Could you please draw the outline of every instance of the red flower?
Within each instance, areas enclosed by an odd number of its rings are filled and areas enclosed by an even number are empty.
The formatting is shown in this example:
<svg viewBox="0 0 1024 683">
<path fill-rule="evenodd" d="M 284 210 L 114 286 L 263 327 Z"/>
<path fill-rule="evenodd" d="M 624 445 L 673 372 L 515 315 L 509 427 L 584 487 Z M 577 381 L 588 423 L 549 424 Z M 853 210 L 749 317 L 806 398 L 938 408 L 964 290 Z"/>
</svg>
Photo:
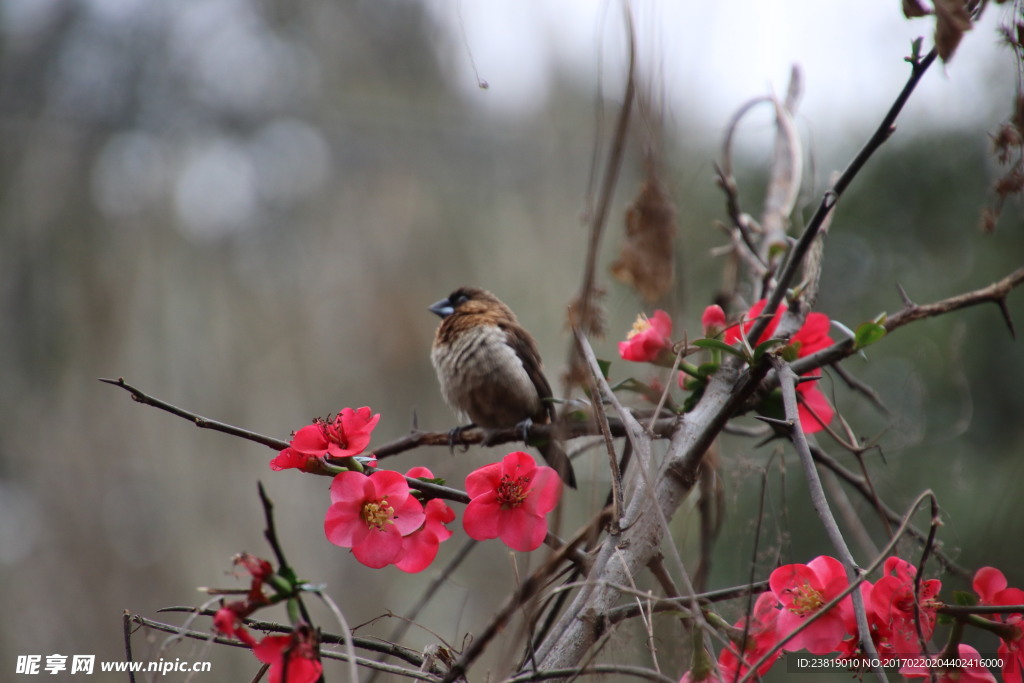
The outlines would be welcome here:
<svg viewBox="0 0 1024 683">
<path fill-rule="evenodd" d="M 252 613 L 255 608 L 245 601 L 234 601 L 218 609 L 213 618 L 213 624 L 215 631 L 229 638 L 235 638 L 251 647 L 257 643 L 244 627 L 242 619 Z"/>
<path fill-rule="evenodd" d="M 718 336 L 726 327 L 726 318 L 723 309 L 717 305 L 711 305 L 706 308 L 702 316 L 702 327 L 705 338 L 713 338 Z"/>
<path fill-rule="evenodd" d="M 1008 582 L 1003 572 L 994 567 L 987 566 L 980 569 L 976 572 L 972 584 L 975 591 L 979 596 L 981 605 L 1004 605 L 1023 604 L 1018 601 L 1014 602 L 1011 598 L 1012 593 L 1007 595 L 1006 591 L 1014 591 L 1019 590 L 1008 588 Z"/>
<path fill-rule="evenodd" d="M 819 556 L 806 565 L 800 564 L 785 565 L 774 570 L 769 577 L 770 588 L 783 607 L 778 617 L 776 626 L 780 639 L 801 625 L 805 619 L 818 613 L 824 605 L 846 589 L 848 582 L 845 570 L 839 561 L 829 556 Z M 844 613 L 852 609 L 852 603 L 848 595 L 839 604 L 783 645 L 783 649 L 790 651 L 805 649 L 814 654 L 824 654 L 834 651 L 847 634 Z"/>
<path fill-rule="evenodd" d="M 403 546 L 403 538 L 419 529 L 425 518 L 423 506 L 411 493 L 405 478 L 395 471 L 379 470 L 368 476 L 358 472 L 342 472 L 335 477 L 330 488 L 332 504 L 327 511 L 324 525 L 327 538 L 333 544 L 351 549 L 357 560 L 363 564 L 377 569 L 399 561 Z"/>
<path fill-rule="evenodd" d="M 345 408 L 334 418 L 330 420 L 319 419 L 297 431 L 291 440 L 289 448 L 283 449 L 270 463 L 271 469 L 278 471 L 289 468 L 296 468 L 305 471 L 317 471 L 319 463 L 314 460 L 327 456 L 339 458 L 348 457 L 360 454 L 370 442 L 371 434 L 380 418 L 380 414 L 372 415 L 369 407 L 363 407 L 356 410 Z"/>
<path fill-rule="evenodd" d="M 1006 615 L 991 617 L 994 621 L 1003 623 L 1006 627 L 1000 634 L 1000 644 L 996 653 L 1003 662 L 1002 670 L 1004 681 L 1020 683 L 1024 670 L 1024 616 L 1020 612 Z M 1024 604 L 1024 590 L 1009 587 L 1005 575 L 999 570 L 993 567 L 983 567 L 976 572 L 973 582 L 974 590 L 980 595 L 982 605 L 1017 605 Z"/>
<path fill-rule="evenodd" d="M 639 315 L 625 341 L 618 343 L 619 354 L 624 360 L 638 362 L 654 362 L 665 350 L 671 350 L 672 321 L 664 310 L 657 310 L 650 319 L 643 314 Z"/>
<path fill-rule="evenodd" d="M 935 666 L 904 666 L 899 669 L 899 673 L 908 678 L 930 678 L 934 674 L 938 683 L 996 683 L 995 677 L 985 668 L 980 666 L 980 655 L 976 649 L 961 642 L 958 646 L 958 659 L 972 663 L 965 667 L 954 669 L 946 669 Z M 930 659 L 946 659 L 945 654 L 930 655 Z"/>
<path fill-rule="evenodd" d="M 253 647 L 253 653 L 261 661 L 269 665 L 268 683 L 315 683 L 322 675 L 322 665 L 319 659 L 316 639 L 311 629 L 303 624 L 299 624 L 293 633 L 287 635 L 267 636 Z"/>
<path fill-rule="evenodd" d="M 419 529 L 403 538 L 400 559 L 394 565 L 404 572 L 415 573 L 421 571 L 431 564 L 436 556 L 440 543 L 450 537 L 453 533 L 445 525 L 455 519 L 455 513 L 442 499 L 430 499 L 425 506 L 425 521 Z M 407 477 L 433 479 L 434 475 L 426 467 L 413 467 L 406 475 Z"/>
<path fill-rule="evenodd" d="M 742 663 L 737 653 L 738 643 L 722 650 L 718 660 L 718 665 L 724 681 L 737 681 L 746 674 L 752 664 L 756 662 L 777 644 L 780 639 L 777 627 L 777 620 L 780 614 L 778 601 L 773 593 L 767 591 L 758 596 L 753 608 L 752 619 L 748 628 L 746 616 L 739 620 L 734 626 L 741 631 L 746 630 L 747 636 Z M 763 676 L 783 653 L 779 650 L 757 669 L 758 675 Z"/>
<path fill-rule="evenodd" d="M 468 535 L 477 540 L 499 538 L 514 550 L 531 551 L 542 545 L 547 533 L 546 514 L 556 507 L 562 493 L 562 483 L 554 469 L 547 467 L 538 467 L 530 455 L 523 452 L 511 452 L 501 462 L 485 466 L 469 474 L 466 480 L 466 490 L 471 499 L 464 513 L 463 526 Z"/>
<path fill-rule="evenodd" d="M 248 600 L 259 605 L 266 604 L 267 600 L 262 591 L 262 586 L 274 573 L 272 566 L 268 561 L 248 553 L 240 553 L 233 558 L 234 565 L 243 565 L 252 578 L 248 595 Z"/>
<path fill-rule="evenodd" d="M 834 410 L 815 382 L 801 382 L 796 388 L 800 399 L 798 407 L 800 421 L 805 433 L 813 433 L 824 430 L 825 425 L 829 424 L 834 416 Z M 803 325 L 790 339 L 789 344 L 797 349 L 797 357 L 803 357 L 832 345 L 833 341 L 828 335 L 831 321 L 825 314 L 813 312 L 806 317 Z M 744 318 L 748 321 L 741 326 L 734 326 L 725 330 L 724 342 L 731 345 L 748 334 L 767 303 L 764 298 L 753 305 Z M 754 346 L 772 337 L 785 311 L 785 307 L 780 305 L 761 337 L 756 342 L 750 341 Z M 818 369 L 804 374 L 802 377 L 820 377 L 822 372 Z"/>
<path fill-rule="evenodd" d="M 925 641 L 930 638 L 934 629 L 937 609 L 940 604 L 935 598 L 941 588 L 941 582 L 936 579 L 923 580 L 916 601 L 914 595 L 914 585 L 917 570 L 913 565 L 897 557 L 888 557 L 884 565 L 884 576 L 872 587 L 869 598 L 865 603 L 877 620 L 879 630 L 877 638 L 883 646 L 900 655 L 921 654 L 921 643 L 915 624 L 915 601 L 921 621 L 921 630 Z"/>
</svg>

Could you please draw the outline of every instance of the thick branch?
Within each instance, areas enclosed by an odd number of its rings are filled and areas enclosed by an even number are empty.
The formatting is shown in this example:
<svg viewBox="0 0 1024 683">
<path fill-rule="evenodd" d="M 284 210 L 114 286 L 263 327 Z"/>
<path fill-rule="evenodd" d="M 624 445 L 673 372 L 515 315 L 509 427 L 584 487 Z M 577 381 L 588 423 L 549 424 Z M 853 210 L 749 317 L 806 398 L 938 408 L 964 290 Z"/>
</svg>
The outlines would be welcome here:
<svg viewBox="0 0 1024 683">
<path fill-rule="evenodd" d="M 701 460 L 708 447 L 737 407 L 742 404 L 764 376 L 767 364 L 742 375 L 729 364 L 724 364 L 712 378 L 702 399 L 692 411 L 681 418 L 671 440 L 665 460 L 653 479 L 650 491 L 644 478 L 638 478 L 624 514 L 624 528 L 616 543 L 605 543 L 599 551 L 585 586 L 552 631 L 555 636 L 539 648 L 537 653 L 542 669 L 556 669 L 576 665 L 608 627 L 607 614 L 615 607 L 621 592 L 616 586 L 629 585 L 632 577 L 644 568 L 659 550 L 665 529 L 658 521 L 660 516 L 670 520 L 696 482 Z"/>
</svg>

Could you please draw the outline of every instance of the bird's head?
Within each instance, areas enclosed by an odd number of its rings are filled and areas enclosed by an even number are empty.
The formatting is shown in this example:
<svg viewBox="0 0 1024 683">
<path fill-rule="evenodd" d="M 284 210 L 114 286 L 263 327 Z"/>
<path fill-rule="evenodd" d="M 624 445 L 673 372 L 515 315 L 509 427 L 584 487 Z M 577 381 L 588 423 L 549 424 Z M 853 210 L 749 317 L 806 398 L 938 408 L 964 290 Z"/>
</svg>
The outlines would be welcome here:
<svg viewBox="0 0 1024 683">
<path fill-rule="evenodd" d="M 438 301 L 430 306 L 429 310 L 443 319 L 455 314 L 462 315 L 477 315 L 481 314 L 502 316 L 514 322 L 515 317 L 511 310 L 495 296 L 489 292 L 482 289 L 471 287 L 461 287 L 453 292 L 446 298 Z"/>
</svg>

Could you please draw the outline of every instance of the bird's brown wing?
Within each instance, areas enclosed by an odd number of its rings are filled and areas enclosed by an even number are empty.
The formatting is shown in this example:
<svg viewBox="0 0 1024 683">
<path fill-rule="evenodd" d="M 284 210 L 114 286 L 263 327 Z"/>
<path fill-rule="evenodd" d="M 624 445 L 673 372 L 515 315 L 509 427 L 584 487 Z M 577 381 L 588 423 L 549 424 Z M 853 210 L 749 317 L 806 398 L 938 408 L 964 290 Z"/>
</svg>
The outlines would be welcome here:
<svg viewBox="0 0 1024 683">
<path fill-rule="evenodd" d="M 520 359 L 542 402 L 542 413 L 531 417 L 536 421 L 544 420 L 550 422 L 554 422 L 556 415 L 555 404 L 550 400 L 553 396 L 552 390 L 542 370 L 540 355 L 535 340 L 519 325 L 512 326 L 502 325 L 508 345 L 512 348 Z"/>
</svg>

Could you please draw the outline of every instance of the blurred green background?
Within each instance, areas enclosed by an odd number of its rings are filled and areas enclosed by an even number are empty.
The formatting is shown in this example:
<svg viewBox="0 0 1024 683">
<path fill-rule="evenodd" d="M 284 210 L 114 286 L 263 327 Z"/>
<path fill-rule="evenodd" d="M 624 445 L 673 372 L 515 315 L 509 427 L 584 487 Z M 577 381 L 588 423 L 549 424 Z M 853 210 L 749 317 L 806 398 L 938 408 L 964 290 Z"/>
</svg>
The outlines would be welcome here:
<svg viewBox="0 0 1024 683">
<path fill-rule="evenodd" d="M 301 575 L 326 586 L 353 625 L 409 608 L 465 539 L 458 524 L 435 565 L 419 576 L 366 568 L 322 538 L 329 480 L 267 468 L 273 452 L 132 403 L 126 393 L 95 380 L 114 376 L 202 415 L 282 438 L 317 416 L 367 404 L 383 415 L 373 443 L 401 437 L 411 425 L 445 431 L 455 423 L 438 393 L 428 351 L 436 320 L 425 307 L 463 283 L 484 286 L 503 298 L 537 337 L 552 378 L 562 373 L 568 344 L 563 314 L 580 281 L 586 242 L 587 189 L 594 147 L 609 134 L 619 97 L 623 58 L 608 45 L 608 84 L 555 65 L 533 104 L 503 111 L 462 64 L 466 50 L 443 17 L 458 8 L 435 4 L 217 1 L 156 5 L 5 0 L 0 81 L 0 664 L 9 675 L 18 654 L 93 653 L 100 659 L 122 659 L 121 611 L 181 623 L 156 609 L 203 601 L 196 586 L 232 586 L 230 556 L 242 550 L 269 557 L 255 483 L 262 480 L 275 504 L 284 548 Z M 878 438 L 884 454 L 866 457 L 881 496 L 900 511 L 925 487 L 937 492 L 943 511 L 944 549 L 969 569 L 992 563 L 1023 587 L 1024 510 L 1019 493 L 1024 485 L 1024 355 L 991 305 L 906 327 L 845 366 L 875 388 L 896 416 L 888 422 L 830 375 L 824 384 L 859 435 Z M 1009 203 L 994 235 L 980 235 L 976 219 L 996 172 L 987 135 L 1008 111 L 1013 77 L 1008 53 L 1002 66 L 927 74 L 957 98 L 971 96 L 976 117 L 966 121 L 912 100 L 900 128 L 842 200 L 830 233 L 819 309 L 850 327 L 900 305 L 897 282 L 921 304 L 986 285 L 1024 263 L 1024 211 Z M 708 251 L 726 240 L 712 225 L 726 215 L 712 176 L 725 121 L 695 96 L 686 107 L 668 105 L 659 153 L 665 183 L 678 210 L 677 287 L 664 303 L 681 333 L 698 334 L 700 312 L 718 287 L 721 262 Z M 767 517 L 758 568 L 830 553 L 791 458 L 784 476 L 774 447 L 728 438 L 720 456 L 728 518 L 709 585 L 724 588 L 749 576 L 761 470 L 770 468 Z M 445 583 L 420 620 L 454 645 L 482 627 L 515 581 L 512 562 L 501 544 L 487 543 Z M 644 304 L 606 274 L 620 239 L 623 213 L 641 184 L 651 117 L 636 116 L 602 254 L 610 335 L 594 345 L 608 359 Z M 800 216 L 810 216 L 830 171 L 845 166 L 885 107 L 799 120 L 813 159 Z M 214 680 L 248 680 L 257 667 L 246 652 L 144 633 L 135 637 L 136 659 L 214 660 Z M 743 131 L 738 173 L 745 209 L 757 214 L 771 131 L 767 111 Z M 501 452 L 424 449 L 385 462 L 398 470 L 424 464 L 454 483 Z M 601 457 L 587 456 L 577 466 L 583 486 L 567 496 L 565 533 L 571 533 L 605 498 Z M 686 669 L 679 625 L 667 616 L 658 626 L 663 671 L 675 677 Z M 643 638 L 624 628 L 609 657 L 644 662 Z M 696 556 L 696 521 L 687 506 L 675 523 L 685 559 Z M 808 85 L 821 97 L 851 86 L 819 81 Z M 437 637 L 414 628 L 406 642 L 421 649 Z M 1014 293 L 1009 308 L 1024 326 L 1024 294 Z M 854 502 L 871 530 L 881 530 L 867 505 Z M 657 89 L 674 90 L 650 69 L 644 78 Z M 966 39 L 994 42 L 989 24 Z M 907 68 L 896 59 L 886 67 L 900 82 Z M 316 609 L 323 628 L 338 631 L 326 610 Z M 824 439 L 822 444 L 852 468 L 854 461 Z M 395 621 L 360 631 L 387 636 Z M 618 362 L 613 375 L 646 371 Z M 886 103 L 896 89 L 871 94 Z"/>
</svg>

